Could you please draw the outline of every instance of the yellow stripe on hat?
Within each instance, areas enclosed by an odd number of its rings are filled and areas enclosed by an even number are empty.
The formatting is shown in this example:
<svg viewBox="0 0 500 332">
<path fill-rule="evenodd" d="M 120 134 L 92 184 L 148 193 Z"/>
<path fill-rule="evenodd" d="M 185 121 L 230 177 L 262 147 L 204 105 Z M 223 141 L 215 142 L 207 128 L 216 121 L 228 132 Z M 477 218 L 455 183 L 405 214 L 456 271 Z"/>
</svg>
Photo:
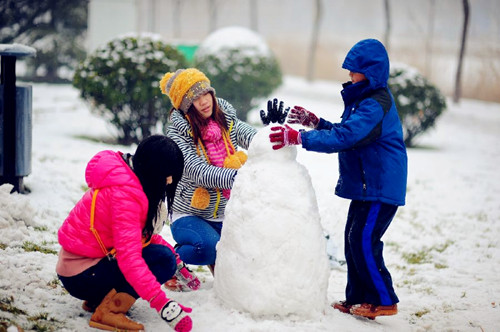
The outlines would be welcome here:
<svg viewBox="0 0 500 332">
<path fill-rule="evenodd" d="M 195 84 L 198 82 L 207 82 L 209 85 L 210 83 L 209 79 L 200 71 L 194 68 L 188 68 L 177 75 L 172 83 L 168 94 L 171 100 L 174 107 L 178 109 L 181 105 L 182 101 L 184 97 L 193 86 Z M 189 96 L 190 99 L 194 96 Z"/>
</svg>

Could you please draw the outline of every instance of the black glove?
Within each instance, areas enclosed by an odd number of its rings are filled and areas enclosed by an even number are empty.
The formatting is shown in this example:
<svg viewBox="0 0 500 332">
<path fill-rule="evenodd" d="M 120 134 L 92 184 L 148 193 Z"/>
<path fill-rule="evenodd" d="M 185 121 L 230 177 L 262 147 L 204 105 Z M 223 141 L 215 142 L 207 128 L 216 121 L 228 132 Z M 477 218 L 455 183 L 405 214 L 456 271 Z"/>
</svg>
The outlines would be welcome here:
<svg viewBox="0 0 500 332">
<path fill-rule="evenodd" d="M 283 124 L 285 121 L 288 113 L 290 109 L 290 106 L 283 111 L 284 105 L 283 101 L 280 102 L 278 108 L 278 101 L 275 97 L 274 100 L 268 100 L 267 107 L 267 116 L 263 110 L 260 111 L 260 116 L 262 121 L 264 125 L 268 125 L 270 123 L 276 123 Z"/>
</svg>

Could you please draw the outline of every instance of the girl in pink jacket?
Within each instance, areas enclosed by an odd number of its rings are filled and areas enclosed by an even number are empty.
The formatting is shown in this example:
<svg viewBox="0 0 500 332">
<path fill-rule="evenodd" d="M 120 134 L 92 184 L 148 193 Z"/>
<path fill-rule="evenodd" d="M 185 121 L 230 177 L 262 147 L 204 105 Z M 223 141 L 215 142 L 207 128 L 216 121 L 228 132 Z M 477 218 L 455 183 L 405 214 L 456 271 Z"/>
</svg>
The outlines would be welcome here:
<svg viewBox="0 0 500 332">
<path fill-rule="evenodd" d="M 165 136 L 154 135 L 141 142 L 133 156 L 108 150 L 99 152 L 88 163 L 85 175 L 89 189 L 71 211 L 58 232 L 58 239 L 61 246 L 56 271 L 63 285 L 72 296 L 84 300 L 83 309 L 93 312 L 89 325 L 100 329 L 111 330 L 119 329 L 134 331 L 144 330 L 144 326 L 126 317 L 127 312 L 139 296 L 147 301 L 175 331 L 190 331 L 193 323 L 188 315 L 191 310 L 166 297 L 160 286 L 174 276 L 188 288 L 196 291 L 201 283 L 187 268 L 171 246 L 155 230 L 161 229 L 164 221 L 160 217 L 162 204 L 166 199 L 168 218 L 171 218 L 174 195 L 183 171 L 183 155 L 175 143 Z"/>
</svg>

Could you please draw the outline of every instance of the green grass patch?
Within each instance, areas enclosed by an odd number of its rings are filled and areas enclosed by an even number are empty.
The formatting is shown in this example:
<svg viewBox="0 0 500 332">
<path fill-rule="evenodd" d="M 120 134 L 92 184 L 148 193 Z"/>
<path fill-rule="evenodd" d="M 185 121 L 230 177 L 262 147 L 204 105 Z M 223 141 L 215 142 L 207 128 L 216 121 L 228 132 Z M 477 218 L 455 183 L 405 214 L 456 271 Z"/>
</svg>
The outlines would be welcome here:
<svg viewBox="0 0 500 332">
<path fill-rule="evenodd" d="M 19 314 L 25 315 L 26 313 L 22 310 L 18 308 L 13 305 L 14 299 L 11 295 L 10 297 L 4 298 L 0 298 L 0 311 L 3 311 L 8 312 L 14 315 L 21 315 Z"/>
<path fill-rule="evenodd" d="M 415 313 L 413 314 L 418 318 L 420 318 L 429 313 L 430 313 L 430 310 L 428 309 L 425 309 L 418 311 Z"/>
<path fill-rule="evenodd" d="M 402 254 L 402 258 L 409 264 L 423 264 L 432 262 L 432 252 L 442 253 L 451 246 L 454 242 L 449 240 L 444 243 L 440 245 L 435 245 L 431 247 L 425 247 L 417 252 L 405 253 Z M 435 266 L 437 268 L 447 268 L 445 264 L 436 263 Z"/>
<path fill-rule="evenodd" d="M 34 230 L 43 232 L 44 231 L 48 231 L 48 227 L 46 226 L 38 226 L 34 227 Z"/>
<path fill-rule="evenodd" d="M 25 241 L 22 246 L 23 249 L 27 252 L 40 252 L 46 254 L 52 254 L 56 255 L 58 254 L 57 251 L 44 247 L 41 246 L 30 241 Z"/>
<path fill-rule="evenodd" d="M 49 313 L 43 312 L 27 318 L 28 320 L 33 322 L 33 326 L 32 324 L 31 329 L 32 330 L 40 332 L 51 332 L 60 330 L 60 328 L 61 322 L 60 322 L 54 318 L 49 317 Z"/>
<path fill-rule="evenodd" d="M 436 263 L 435 262 L 434 267 L 437 269 L 445 269 L 449 267 L 446 264 Z"/>
<path fill-rule="evenodd" d="M 26 319 L 28 322 L 29 328 L 26 326 L 22 326 L 25 330 L 41 332 L 50 332 L 59 331 L 64 327 L 64 323 L 59 321 L 52 317 L 51 318 L 47 312 L 38 313 L 34 315 L 29 315 L 25 311 L 14 306 L 14 299 L 13 296 L 0 298 L 0 311 L 8 312 L 15 316 L 16 318 L 25 321 L 22 325 L 26 325 Z M 0 318 L 0 332 L 7 331 L 7 328 L 11 326 L 17 326 L 21 327 L 18 322 L 4 318 Z"/>
<path fill-rule="evenodd" d="M 402 256 L 405 261 L 409 264 L 420 264 L 429 263 L 430 261 L 430 252 L 426 249 L 424 249 L 417 252 L 411 253 L 403 253 Z"/>
<path fill-rule="evenodd" d="M 57 288 L 60 284 L 61 286 L 61 283 L 58 277 L 55 277 L 55 278 L 48 282 L 47 285 L 48 286 L 51 288 Z"/>
</svg>

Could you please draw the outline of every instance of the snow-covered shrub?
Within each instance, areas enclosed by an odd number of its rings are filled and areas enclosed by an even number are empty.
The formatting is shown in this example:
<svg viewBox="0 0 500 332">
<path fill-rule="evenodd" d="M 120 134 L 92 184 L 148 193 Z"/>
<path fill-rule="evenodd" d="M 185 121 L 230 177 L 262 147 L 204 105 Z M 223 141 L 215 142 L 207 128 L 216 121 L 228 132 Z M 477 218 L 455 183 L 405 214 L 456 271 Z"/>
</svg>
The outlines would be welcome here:
<svg viewBox="0 0 500 332">
<path fill-rule="evenodd" d="M 436 120 L 446 108 L 446 101 L 439 89 L 432 84 L 414 68 L 398 64 L 391 67 L 389 82 L 389 86 L 393 94 L 403 128 L 404 139 L 406 146 L 412 146 L 414 138 L 423 133 L 428 129 L 434 126 Z"/>
<path fill-rule="evenodd" d="M 201 44 L 195 53 L 194 62 L 195 67 L 204 72 L 211 81 L 211 85 L 216 89 L 217 95 L 227 100 L 234 106 L 240 119 L 246 120 L 247 114 L 258 102 L 258 98 L 268 97 L 282 82 L 282 73 L 278 61 L 262 38 L 254 32 L 248 29 L 240 27 L 227 27 L 216 31 L 207 37 Z"/>
<path fill-rule="evenodd" d="M 167 112 L 170 107 L 170 101 L 161 94 L 158 83 L 166 72 L 173 72 L 180 68 L 186 67 L 187 63 L 185 57 L 176 49 L 162 42 L 159 36 L 149 34 L 137 36 L 127 36 L 114 39 L 88 56 L 78 67 L 73 79 L 73 85 L 80 90 L 82 98 L 90 102 L 93 111 L 107 118 L 118 131 L 118 142 L 122 144 L 136 143 L 154 132 L 157 127 L 160 131 L 168 120 Z"/>
</svg>

